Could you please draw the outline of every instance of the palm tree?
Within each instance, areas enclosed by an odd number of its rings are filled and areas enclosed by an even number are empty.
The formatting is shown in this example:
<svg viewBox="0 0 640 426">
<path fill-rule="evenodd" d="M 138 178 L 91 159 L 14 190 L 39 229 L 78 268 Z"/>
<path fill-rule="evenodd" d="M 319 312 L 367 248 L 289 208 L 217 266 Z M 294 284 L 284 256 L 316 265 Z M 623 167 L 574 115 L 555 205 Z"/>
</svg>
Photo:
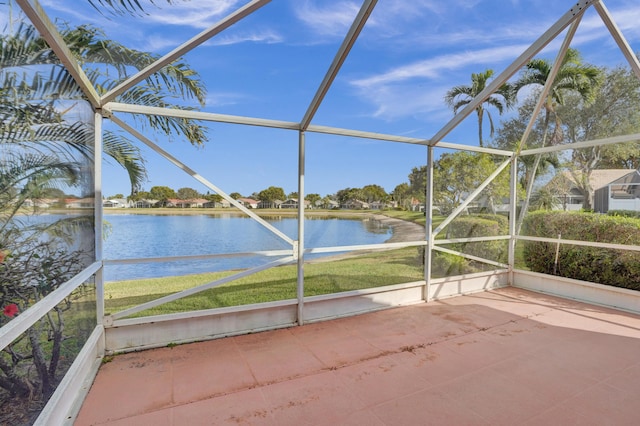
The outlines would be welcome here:
<svg viewBox="0 0 640 426">
<path fill-rule="evenodd" d="M 2 84 L 0 92 L 1 119 L 3 125 L 0 129 L 0 143 L 20 146 L 24 149 L 46 149 L 74 161 L 78 160 L 78 154 L 88 160 L 92 155 L 93 128 L 80 120 L 72 117 L 84 108 L 88 110 L 88 104 L 80 90 L 54 53 L 31 25 L 21 24 L 15 32 L 0 37 L 0 61 Z M 61 32 L 64 41 L 82 65 L 87 75 L 100 94 L 104 93 L 126 79 L 132 70 L 140 70 L 158 58 L 154 55 L 130 49 L 104 37 L 101 31 L 91 26 L 84 25 L 76 28 L 65 28 Z M 203 106 L 206 93 L 196 73 L 183 62 L 179 61 L 166 67 L 160 72 L 147 78 L 144 83 L 136 86 L 119 97 L 116 101 L 176 109 L 174 98 L 195 99 Z M 106 130 L 104 136 L 104 153 L 127 171 L 130 179 L 132 193 L 139 189 L 146 177 L 144 163 L 134 143 L 123 135 Z M 206 139 L 204 129 L 191 120 L 165 117 L 145 116 L 136 120 L 145 120 L 144 125 L 168 135 L 184 135 L 193 145 L 202 145 Z"/>
<path fill-rule="evenodd" d="M 94 190 L 90 183 L 94 153 L 94 126 L 81 116 L 93 110 L 70 74 L 34 27 L 28 24 L 20 24 L 12 33 L 0 35 L 0 251 L 4 257 L 0 269 L 0 307 L 9 305 L 21 312 L 74 276 L 93 259 L 93 218 L 89 216 L 75 216 L 46 225 L 32 225 L 21 222 L 16 213 L 32 199 L 42 198 L 44 190 L 55 188 L 79 188 L 84 192 Z M 13 395 L 28 397 L 37 390 L 47 397 L 54 389 L 64 330 L 63 307 L 54 307 L 56 319 L 49 313 L 17 340 L 29 339 L 29 344 L 6 348 L 0 355 L 0 386 Z M 126 79 L 128 75 L 146 67 L 157 59 L 155 55 L 130 49 L 105 38 L 101 31 L 91 26 L 84 25 L 76 28 L 63 28 L 60 35 L 99 93 L 105 93 Z M 177 109 L 176 99 L 193 99 L 204 105 L 205 91 L 195 72 L 179 60 L 143 81 L 116 99 L 120 102 Z M 130 179 L 132 193 L 139 189 L 146 176 L 144 161 L 134 143 L 123 134 L 105 130 L 103 134 L 103 152 L 110 158 L 125 169 Z M 169 135 L 183 136 L 194 145 L 202 145 L 206 139 L 204 129 L 191 120 L 150 116 L 136 117 L 147 128 Z M 51 356 L 45 359 L 41 343 L 41 333 L 48 334 L 52 345 Z M 83 250 L 82 230 L 91 234 L 91 247 Z M 32 360 L 33 366 L 25 368 L 18 363 L 23 360 Z M 103 6 L 111 6 L 112 0 L 98 0 Z M 122 1 L 126 11 L 132 12 L 126 5 L 139 3 Z M 0 327 L 7 320 L 0 317 Z M 25 346 L 24 354 L 17 352 Z M 28 376 L 17 374 L 26 371 Z"/>
<path fill-rule="evenodd" d="M 447 105 L 453 109 L 454 115 L 461 108 L 468 104 L 484 90 L 488 81 L 492 78 L 494 71 L 488 68 L 484 73 L 472 73 L 471 78 L 472 83 L 471 86 L 463 85 L 455 86 L 446 93 L 445 98 Z M 479 145 L 483 147 L 483 119 L 486 112 L 490 125 L 490 137 L 494 136 L 494 125 L 492 117 L 489 110 L 484 107 L 485 104 L 493 107 L 497 109 L 500 115 L 507 109 L 512 108 L 515 98 L 514 93 L 509 84 L 504 84 L 493 94 L 486 99 L 476 109 L 478 120 L 478 127 Z"/>
<path fill-rule="evenodd" d="M 580 53 L 575 49 L 569 48 L 565 54 L 552 85 L 550 86 L 543 104 L 544 114 L 544 132 L 541 147 L 547 146 L 547 142 L 558 143 L 562 140 L 562 122 L 556 111 L 558 106 L 564 104 L 565 95 L 571 92 L 577 93 L 586 103 L 592 102 L 602 79 L 602 74 L 600 69 L 594 66 L 583 63 Z M 528 63 L 524 72 L 514 86 L 515 93 L 519 92 L 523 88 L 533 85 L 544 86 L 551 73 L 553 65 L 549 60 L 535 58 Z M 537 171 L 543 155 L 537 154 L 530 169 L 525 198 L 518 221 L 517 232 L 519 233 L 529 204 Z M 554 121 L 553 131 L 549 131 L 552 117 Z"/>
</svg>

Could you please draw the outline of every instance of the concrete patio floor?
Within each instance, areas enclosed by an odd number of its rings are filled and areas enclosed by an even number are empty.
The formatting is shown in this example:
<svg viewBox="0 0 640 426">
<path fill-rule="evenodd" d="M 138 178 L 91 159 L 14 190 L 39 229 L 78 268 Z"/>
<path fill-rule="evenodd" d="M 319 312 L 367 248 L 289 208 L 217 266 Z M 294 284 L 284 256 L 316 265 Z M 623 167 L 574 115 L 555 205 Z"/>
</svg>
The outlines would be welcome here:
<svg viewBox="0 0 640 426">
<path fill-rule="evenodd" d="M 285 329 L 120 355 L 102 366 L 76 420 L 76 425 L 373 425 L 640 425 L 640 411 L 636 406 L 640 385 L 640 316 L 513 288 L 503 289 Z"/>
</svg>

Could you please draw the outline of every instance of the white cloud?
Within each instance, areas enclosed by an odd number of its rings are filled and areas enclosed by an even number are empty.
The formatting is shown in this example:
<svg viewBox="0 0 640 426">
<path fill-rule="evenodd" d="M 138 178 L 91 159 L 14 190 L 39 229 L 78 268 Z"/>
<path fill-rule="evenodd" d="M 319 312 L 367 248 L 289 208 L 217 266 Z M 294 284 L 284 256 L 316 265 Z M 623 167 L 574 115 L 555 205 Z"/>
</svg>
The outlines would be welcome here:
<svg viewBox="0 0 640 426">
<path fill-rule="evenodd" d="M 242 94 L 237 93 L 223 92 L 218 92 L 214 93 L 208 93 L 204 104 L 208 107 L 218 107 L 238 104 L 238 103 L 247 98 L 247 96 Z"/>
<path fill-rule="evenodd" d="M 198 1 L 177 2 L 171 5 L 149 11 L 149 15 L 145 17 L 145 21 L 170 25 L 180 25 L 203 29 L 209 27 L 236 9 L 239 2 L 238 0 L 196 0 Z"/>
<path fill-rule="evenodd" d="M 411 64 L 401 66 L 381 74 L 358 80 L 351 81 L 351 84 L 361 89 L 366 90 L 376 86 L 396 83 L 412 79 L 435 79 L 440 77 L 446 71 L 454 70 L 477 64 L 493 64 L 507 60 L 516 58 L 519 53 L 524 51 L 528 46 L 526 45 L 512 45 L 471 51 L 467 51 L 444 55 L 438 57 L 425 59 Z"/>
<path fill-rule="evenodd" d="M 207 43 L 211 45 L 229 45 L 247 42 L 259 42 L 269 44 L 279 43 L 283 41 L 283 37 L 278 33 L 272 30 L 264 30 L 260 31 L 256 31 L 249 33 L 239 33 L 217 36 Z"/>
<path fill-rule="evenodd" d="M 348 1 L 330 2 L 327 6 L 323 7 L 309 0 L 303 1 L 296 1 L 294 11 L 296 17 L 318 34 L 325 36 L 344 36 L 350 27 L 360 8 L 360 5 L 354 2 Z"/>
</svg>

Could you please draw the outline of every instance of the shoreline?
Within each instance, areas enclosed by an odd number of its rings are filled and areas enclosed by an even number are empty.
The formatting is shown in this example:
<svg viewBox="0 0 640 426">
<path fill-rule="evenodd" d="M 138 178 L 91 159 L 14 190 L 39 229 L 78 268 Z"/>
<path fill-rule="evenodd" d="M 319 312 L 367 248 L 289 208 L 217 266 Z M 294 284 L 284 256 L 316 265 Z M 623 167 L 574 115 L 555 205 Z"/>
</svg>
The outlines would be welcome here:
<svg viewBox="0 0 640 426">
<path fill-rule="evenodd" d="M 380 213 L 369 211 L 337 211 L 323 210 L 319 211 L 305 210 L 305 216 L 323 216 L 329 218 L 343 218 L 362 219 L 371 218 L 389 226 L 392 231 L 392 236 L 384 242 L 386 243 L 421 241 L 425 240 L 425 227 L 417 223 L 392 217 Z M 184 209 L 173 208 L 147 209 L 119 208 L 106 208 L 102 210 L 105 217 L 114 214 L 151 215 L 230 215 L 244 215 L 244 213 L 236 209 L 206 209 L 202 208 Z M 251 211 L 260 217 L 281 216 L 296 217 L 298 213 L 297 209 L 260 209 Z M 84 210 L 74 209 L 51 209 L 49 213 L 61 214 L 77 213 Z"/>
</svg>

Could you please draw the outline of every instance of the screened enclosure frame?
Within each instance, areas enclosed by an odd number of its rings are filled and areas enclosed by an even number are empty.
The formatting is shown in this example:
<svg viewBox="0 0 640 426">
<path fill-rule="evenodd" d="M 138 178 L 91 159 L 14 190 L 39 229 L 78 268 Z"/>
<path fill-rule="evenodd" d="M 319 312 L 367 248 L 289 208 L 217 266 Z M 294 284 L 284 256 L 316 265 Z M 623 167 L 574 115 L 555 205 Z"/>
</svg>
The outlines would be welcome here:
<svg viewBox="0 0 640 426">
<path fill-rule="evenodd" d="M 578 2 L 562 16 L 473 100 L 447 123 L 431 138 L 422 139 L 350 129 L 313 125 L 312 120 L 377 2 L 370 0 L 364 2 L 300 122 L 285 121 L 118 103 L 114 99 L 144 79 L 267 4 L 269 0 L 253 0 L 208 29 L 202 32 L 103 95 L 99 95 L 67 47 L 53 24 L 36 1 L 16 0 L 27 16 L 46 40 L 75 80 L 95 110 L 96 147 L 95 152 L 95 228 L 97 261 L 59 290 L 59 294 L 52 294 L 50 300 L 34 306 L 6 327 L 0 337 L 0 346 L 4 347 L 33 324 L 40 317 L 34 312 L 43 312 L 41 306 L 48 306 L 92 275 L 96 275 L 96 286 L 98 294 L 98 324 L 104 320 L 104 283 L 102 277 L 102 264 L 114 265 L 141 261 L 160 262 L 175 258 L 104 260 L 102 248 L 102 209 L 101 154 L 102 120 L 108 119 L 132 135 L 211 190 L 219 194 L 233 205 L 290 245 L 290 250 L 219 255 L 185 256 L 176 258 L 184 260 L 255 254 L 287 257 L 225 279 L 216 281 L 117 313 L 106 319 L 108 325 L 123 317 L 159 304 L 178 299 L 265 269 L 288 263 L 298 263 L 298 283 L 297 287 L 299 323 L 304 323 L 303 307 L 304 303 L 303 268 L 305 254 L 350 250 L 362 250 L 426 245 L 425 282 L 428 289 L 431 278 L 429 261 L 433 250 L 450 253 L 493 265 L 498 268 L 514 271 L 513 254 L 516 241 L 550 241 L 556 244 L 557 240 L 516 235 L 514 231 L 515 209 L 515 171 L 518 157 L 572 149 L 636 141 L 640 138 L 640 134 L 635 134 L 540 148 L 526 149 L 526 141 L 548 87 L 544 88 L 517 152 L 445 142 L 444 138 L 483 102 L 565 29 L 569 29 L 557 56 L 552 76 L 556 72 L 585 11 L 590 7 L 594 7 L 635 73 L 640 79 L 640 63 L 601 0 L 583 0 Z M 145 114 L 296 131 L 299 139 L 298 192 L 304 199 L 305 133 L 315 133 L 425 146 L 429 185 L 426 190 L 427 231 L 424 242 L 397 243 L 359 246 L 323 247 L 306 249 L 302 243 L 304 236 L 304 206 L 301 202 L 298 209 L 298 239 L 293 240 L 238 202 L 194 170 L 158 146 L 118 117 L 119 113 Z M 434 147 L 504 156 L 506 160 L 435 230 L 431 230 L 433 199 L 432 188 Z M 435 236 L 461 212 L 506 166 L 511 166 L 512 196 L 510 222 L 511 235 L 456 239 L 435 240 Z M 448 244 L 462 242 L 478 242 L 492 240 L 509 240 L 509 260 L 507 264 L 467 255 L 442 247 Z M 640 251 L 640 246 L 561 240 L 563 244 L 586 245 L 597 247 Z M 430 300 L 430 293 L 425 291 L 425 300 Z"/>
<path fill-rule="evenodd" d="M 525 156 L 629 142 L 640 141 L 640 133 L 538 148 L 527 149 L 526 143 L 549 87 L 545 85 L 517 150 L 513 152 L 504 150 L 446 142 L 444 138 L 563 31 L 567 33 L 558 52 L 549 81 L 553 79 L 586 10 L 593 7 L 604 23 L 635 75 L 640 79 L 640 62 L 601 0 L 581 0 L 574 5 L 487 86 L 481 93 L 450 120 L 431 138 L 417 138 L 312 124 L 314 117 L 376 5 L 377 0 L 365 0 L 310 102 L 298 122 L 133 105 L 116 102 L 116 98 L 146 78 L 267 4 L 270 0 L 253 0 L 211 27 L 181 45 L 103 95 L 99 95 L 70 51 L 52 22 L 35 0 L 15 0 L 70 73 L 94 109 L 95 137 L 95 246 L 96 260 L 81 273 L 0 329 L 0 350 L 10 344 L 80 285 L 95 277 L 98 328 L 129 324 L 123 318 L 146 309 L 191 295 L 264 270 L 285 264 L 297 264 L 296 304 L 298 325 L 305 324 L 304 268 L 305 256 L 309 254 L 424 246 L 424 265 L 423 300 L 428 301 L 435 297 L 430 290 L 432 281 L 431 262 L 434 251 L 453 254 L 490 265 L 498 272 L 508 274 L 511 285 L 515 269 L 515 246 L 518 241 L 536 241 L 634 251 L 640 251 L 640 245 L 626 245 L 523 236 L 518 234 L 516 211 L 518 201 L 516 192 L 518 159 Z M 297 238 L 291 238 L 234 199 L 221 188 L 156 144 L 121 118 L 127 114 L 144 114 L 293 131 L 298 139 L 297 187 L 300 200 L 305 198 L 305 153 L 306 135 L 310 133 L 424 146 L 427 181 L 425 196 L 426 227 L 424 241 L 332 247 L 304 247 L 305 213 L 304 203 L 298 203 L 297 219 L 298 223 Z M 287 244 L 287 249 L 244 253 L 135 259 L 103 259 L 102 157 L 103 120 L 109 120 L 153 150 L 167 161 L 219 195 Z M 283 257 L 266 264 L 131 308 L 105 316 L 103 266 L 129 263 L 220 258 L 250 254 Z M 477 188 L 437 227 L 433 230 L 433 185 L 435 148 L 488 154 L 504 158 L 491 175 Z M 443 239 L 435 240 L 436 236 L 454 219 L 501 173 L 510 168 L 509 234 L 486 237 Z M 503 263 L 446 248 L 447 244 L 506 240 L 508 247 L 508 262 Z M 282 302 L 271 302 L 275 306 Z"/>
</svg>

